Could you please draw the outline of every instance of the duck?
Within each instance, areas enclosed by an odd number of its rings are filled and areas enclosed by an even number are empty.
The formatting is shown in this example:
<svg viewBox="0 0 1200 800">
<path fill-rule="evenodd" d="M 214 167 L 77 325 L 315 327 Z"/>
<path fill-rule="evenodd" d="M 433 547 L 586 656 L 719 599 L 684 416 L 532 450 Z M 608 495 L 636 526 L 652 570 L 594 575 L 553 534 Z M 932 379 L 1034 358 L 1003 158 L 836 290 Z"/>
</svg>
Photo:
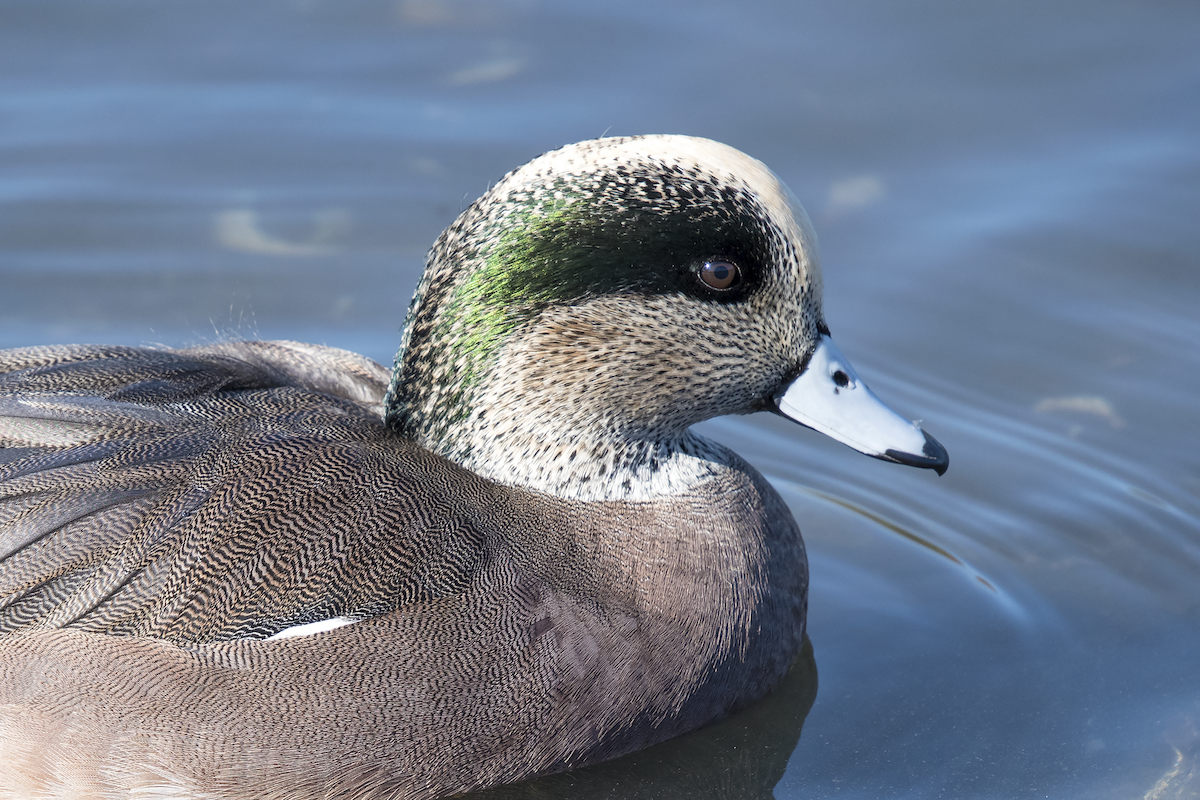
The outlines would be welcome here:
<svg viewBox="0 0 1200 800">
<path fill-rule="evenodd" d="M 946 448 L 873 394 L 834 343 L 824 317 L 816 234 L 797 198 L 764 164 L 731 147 L 694 136 L 652 135 L 588 140 L 544 154 L 506 175 L 444 230 L 428 254 L 392 370 L 343 349 L 285 341 L 222 341 L 183 349 L 89 345 L 32 347 L 0 352 L 0 798 L 440 798 L 593 764 L 642 749 L 732 715 L 772 691 L 796 658 L 805 636 L 809 568 L 800 529 L 781 496 L 754 466 L 691 428 L 716 416 L 772 411 L 878 459 L 945 472 Z"/>
</svg>

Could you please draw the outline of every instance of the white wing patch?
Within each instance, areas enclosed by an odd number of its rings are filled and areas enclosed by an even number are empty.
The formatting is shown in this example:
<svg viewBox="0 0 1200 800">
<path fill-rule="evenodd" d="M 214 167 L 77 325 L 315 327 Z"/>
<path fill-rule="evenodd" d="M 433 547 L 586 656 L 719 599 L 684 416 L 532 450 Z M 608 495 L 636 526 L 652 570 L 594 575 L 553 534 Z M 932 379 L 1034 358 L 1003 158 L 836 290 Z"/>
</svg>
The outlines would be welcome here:
<svg viewBox="0 0 1200 800">
<path fill-rule="evenodd" d="M 348 617 L 338 617 L 301 624 L 284 629 L 269 637 L 266 641 L 270 641 L 296 637 L 312 635 L 329 631 L 357 622 L 357 619 Z"/>
</svg>

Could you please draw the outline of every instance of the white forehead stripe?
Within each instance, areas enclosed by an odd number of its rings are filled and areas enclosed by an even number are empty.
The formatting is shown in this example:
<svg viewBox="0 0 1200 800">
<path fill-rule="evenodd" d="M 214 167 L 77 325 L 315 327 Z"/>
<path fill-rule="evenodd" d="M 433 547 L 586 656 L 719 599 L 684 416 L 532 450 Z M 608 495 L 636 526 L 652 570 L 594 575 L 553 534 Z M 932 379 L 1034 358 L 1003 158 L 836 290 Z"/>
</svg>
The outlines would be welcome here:
<svg viewBox="0 0 1200 800">
<path fill-rule="evenodd" d="M 813 233 L 804 211 L 786 185 L 761 162 L 730 146 L 705 138 L 677 135 L 650 135 L 637 137 L 596 139 L 574 144 L 546 153 L 511 173 L 503 182 L 510 192 L 520 192 L 538 183 L 539 176 L 559 177 L 574 175 L 584 176 L 611 170 L 617 167 L 636 168 L 639 163 L 673 165 L 698 173 L 697 178 L 718 185 L 742 187 L 756 197 L 772 221 L 782 230 L 802 241 L 808 240 Z"/>
</svg>

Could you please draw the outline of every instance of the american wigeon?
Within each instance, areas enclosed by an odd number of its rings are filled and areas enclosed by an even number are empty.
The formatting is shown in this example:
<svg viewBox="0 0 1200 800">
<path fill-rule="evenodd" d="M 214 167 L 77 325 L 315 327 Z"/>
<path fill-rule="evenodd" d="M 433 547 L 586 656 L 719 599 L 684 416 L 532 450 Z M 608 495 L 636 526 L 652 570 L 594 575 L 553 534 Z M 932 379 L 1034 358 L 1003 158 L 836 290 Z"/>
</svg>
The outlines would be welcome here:
<svg viewBox="0 0 1200 800">
<path fill-rule="evenodd" d="M 716 142 L 677 135 L 597 139 L 550 152 L 509 174 L 462 214 L 436 241 L 411 307 L 393 372 L 344 350 L 286 342 L 231 342 L 180 350 L 83 345 L 0 351 L 0 797 L 435 798 L 612 758 L 696 728 L 745 706 L 775 687 L 800 649 L 805 627 L 807 564 L 799 528 L 772 485 L 735 453 L 690 431 L 691 425 L 719 415 L 773 410 L 879 458 L 944 471 L 945 449 L 876 399 L 833 345 L 822 314 L 819 260 L 810 223 L 791 193 L 760 162 Z"/>
</svg>

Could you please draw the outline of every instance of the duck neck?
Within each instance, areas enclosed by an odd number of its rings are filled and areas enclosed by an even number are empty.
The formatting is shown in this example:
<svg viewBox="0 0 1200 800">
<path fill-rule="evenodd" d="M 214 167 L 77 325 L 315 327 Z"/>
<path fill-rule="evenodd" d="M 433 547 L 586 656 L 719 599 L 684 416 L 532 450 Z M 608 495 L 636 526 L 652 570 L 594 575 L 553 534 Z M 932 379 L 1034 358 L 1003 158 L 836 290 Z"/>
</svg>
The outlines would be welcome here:
<svg viewBox="0 0 1200 800">
<path fill-rule="evenodd" d="M 736 457 L 731 452 L 683 427 L 653 420 L 636 424 L 620 417 L 621 408 L 606 406 L 598 409 L 572 394 L 580 388 L 565 380 L 559 385 L 562 396 L 536 397 L 504 385 L 481 388 L 479 392 L 431 392 L 408 398 L 408 403 L 389 405 L 388 422 L 399 433 L 471 471 L 502 484 L 536 490 L 567 499 L 642 501 L 683 494 L 698 484 L 718 476 Z"/>
<path fill-rule="evenodd" d="M 570 424 L 569 415 L 549 413 L 526 407 L 518 401 L 515 405 L 479 404 L 460 422 L 447 428 L 435 425 L 417 427 L 433 435 L 416 434 L 417 443 L 482 476 L 502 484 L 527 488 L 567 499 L 643 501 L 682 494 L 702 482 L 714 478 L 729 462 L 730 453 L 720 446 L 685 429 L 680 431 L 631 432 L 627 427 L 601 424 Z"/>
<path fill-rule="evenodd" d="M 464 454 L 446 453 L 467 468 L 498 482 L 525 487 L 568 499 L 645 501 L 684 493 L 700 483 L 715 477 L 726 461 L 724 451 L 714 443 L 690 433 L 670 439 L 628 438 L 548 430 L 532 436 L 504 435 L 481 442 Z"/>
</svg>

